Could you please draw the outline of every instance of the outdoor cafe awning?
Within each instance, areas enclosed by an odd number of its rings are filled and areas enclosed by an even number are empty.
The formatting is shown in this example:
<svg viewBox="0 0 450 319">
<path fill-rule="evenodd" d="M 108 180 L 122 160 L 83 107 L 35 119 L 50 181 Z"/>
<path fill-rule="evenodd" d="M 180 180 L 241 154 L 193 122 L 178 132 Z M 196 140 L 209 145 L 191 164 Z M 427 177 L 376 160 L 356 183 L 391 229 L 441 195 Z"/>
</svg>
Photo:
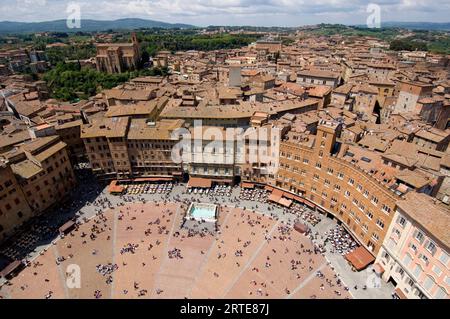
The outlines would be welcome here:
<svg viewBox="0 0 450 319">
<path fill-rule="evenodd" d="M 303 198 L 303 203 L 312 208 L 316 208 L 318 206 L 309 200 L 305 198 L 304 200 Z"/>
<path fill-rule="evenodd" d="M 268 198 L 270 201 L 277 203 L 281 205 L 289 208 L 292 204 L 294 202 L 290 199 L 282 197 L 285 196 L 286 193 L 278 189 L 273 189 L 272 192 Z"/>
<path fill-rule="evenodd" d="M 60 235 L 61 234 L 66 234 L 66 233 L 71 231 L 75 226 L 75 222 L 73 221 L 69 221 L 67 222 L 59 228 Z"/>
<path fill-rule="evenodd" d="M 288 199 L 282 197 L 278 202 L 279 204 L 288 208 L 292 205 L 293 201 L 292 203 L 292 200 Z"/>
<path fill-rule="evenodd" d="M 277 196 L 281 196 L 279 197 L 283 196 L 284 192 L 281 190 L 277 189 L 273 189 L 272 194 L 275 194 Z"/>
<path fill-rule="evenodd" d="M 371 263 L 375 260 L 375 258 L 367 249 L 362 246 L 360 246 L 353 251 L 345 255 L 345 257 L 353 266 L 357 271 L 359 271 L 365 268 Z"/>
<path fill-rule="evenodd" d="M 283 196 L 289 199 L 295 199 L 296 196 L 292 194 L 287 192 L 283 192 Z"/>
<path fill-rule="evenodd" d="M 112 180 L 110 184 L 108 189 L 110 193 L 122 193 L 124 191 L 124 187 L 119 185 L 117 185 L 117 181 L 116 180 Z"/>
<path fill-rule="evenodd" d="M 232 184 L 233 182 L 233 180 L 231 179 L 213 179 L 211 180 L 219 184 Z"/>
<path fill-rule="evenodd" d="M 273 202 L 278 203 L 279 201 L 282 197 L 281 195 L 274 193 L 273 193 L 269 195 L 268 200 Z"/>
<path fill-rule="evenodd" d="M 253 189 L 255 185 L 253 183 L 243 182 L 242 181 L 241 186 L 242 188 L 251 189 Z"/>
<path fill-rule="evenodd" d="M 173 178 L 171 177 L 146 177 L 144 178 L 137 178 L 132 181 L 137 182 L 154 182 L 169 181 L 173 181 Z"/>
<path fill-rule="evenodd" d="M 298 196 L 294 196 L 294 200 L 300 203 L 304 203 L 304 201 L 302 197 Z"/>
<path fill-rule="evenodd" d="M 188 188 L 196 187 L 199 188 L 211 188 L 212 184 L 212 182 L 210 179 L 194 177 L 191 177 L 189 180 L 188 184 Z"/>
</svg>

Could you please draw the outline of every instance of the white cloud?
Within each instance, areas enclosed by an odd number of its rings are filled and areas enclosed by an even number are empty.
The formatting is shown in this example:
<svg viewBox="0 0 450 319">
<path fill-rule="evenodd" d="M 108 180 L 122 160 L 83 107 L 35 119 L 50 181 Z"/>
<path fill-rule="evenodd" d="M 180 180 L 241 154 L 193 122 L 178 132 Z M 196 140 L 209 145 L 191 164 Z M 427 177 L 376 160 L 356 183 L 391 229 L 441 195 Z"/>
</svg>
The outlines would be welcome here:
<svg viewBox="0 0 450 319">
<path fill-rule="evenodd" d="M 335 23 L 364 23 L 367 16 L 366 8 L 369 3 L 375 3 L 381 6 L 383 21 L 409 21 L 413 20 L 448 21 L 450 10 L 450 0 L 374 0 L 370 1 L 360 0 L 130 0 L 101 0 L 95 1 L 81 0 L 77 1 L 69 0 L 18 0 L 13 2 L 0 1 L 0 20 L 29 21 L 37 21 L 61 19 L 65 19 L 65 8 L 69 2 L 76 2 L 80 4 L 82 9 L 82 18 L 107 19 L 114 19 L 128 17 L 135 17 L 200 25 L 216 24 L 265 25 L 297 25 L 326 22 Z"/>
<path fill-rule="evenodd" d="M 16 0 L 18 8 L 19 7 L 24 5 L 27 6 L 43 6 L 47 4 L 47 1 L 45 0 Z"/>
</svg>

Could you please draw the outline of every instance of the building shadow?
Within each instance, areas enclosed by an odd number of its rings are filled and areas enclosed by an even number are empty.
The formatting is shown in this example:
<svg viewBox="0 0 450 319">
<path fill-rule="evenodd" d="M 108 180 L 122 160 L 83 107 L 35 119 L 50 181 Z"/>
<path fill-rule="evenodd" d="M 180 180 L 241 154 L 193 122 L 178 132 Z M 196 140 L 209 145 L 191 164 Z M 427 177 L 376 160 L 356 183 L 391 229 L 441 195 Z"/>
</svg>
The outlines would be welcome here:
<svg viewBox="0 0 450 319">
<path fill-rule="evenodd" d="M 38 253 L 37 248 L 48 245 L 59 236 L 59 228 L 67 222 L 76 220 L 80 215 L 80 211 L 88 202 L 92 203 L 101 193 L 105 186 L 105 184 L 98 182 L 89 169 L 79 169 L 74 171 L 77 181 L 77 186 L 72 190 L 68 196 L 62 199 L 40 214 L 32 218 L 21 226 L 18 229 L 13 235 L 0 245 L 0 258 L 3 262 L 0 265 L 1 272 L 8 264 L 17 260 L 21 261 L 29 258 L 29 254 Z"/>
</svg>

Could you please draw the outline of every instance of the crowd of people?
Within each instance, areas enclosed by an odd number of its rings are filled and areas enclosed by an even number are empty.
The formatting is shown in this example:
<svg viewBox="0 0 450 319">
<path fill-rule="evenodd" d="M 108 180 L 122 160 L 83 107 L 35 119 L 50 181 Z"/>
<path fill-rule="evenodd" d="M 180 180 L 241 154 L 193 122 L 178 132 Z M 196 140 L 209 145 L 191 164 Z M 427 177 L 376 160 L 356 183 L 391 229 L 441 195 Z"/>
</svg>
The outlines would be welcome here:
<svg viewBox="0 0 450 319">
<path fill-rule="evenodd" d="M 269 194 L 267 190 L 258 188 L 247 189 L 242 187 L 240 193 L 239 197 L 241 200 L 252 201 L 256 201 L 262 203 L 267 203 Z"/>
<path fill-rule="evenodd" d="M 216 185 L 210 188 L 202 188 L 196 187 L 188 188 L 187 191 L 188 194 L 192 194 L 207 195 L 210 197 L 222 197 L 226 196 L 227 197 L 231 197 L 232 189 L 233 188 L 229 185 Z"/>
<path fill-rule="evenodd" d="M 295 214 L 298 218 L 299 217 L 313 226 L 315 226 L 319 223 L 320 223 L 322 219 L 315 213 L 309 209 L 305 208 L 306 207 L 298 203 L 293 203 L 293 204 L 290 209 L 291 213 Z"/>
<path fill-rule="evenodd" d="M 312 248 L 309 248 L 301 243 L 293 253 L 286 246 L 284 250 L 279 250 L 272 248 L 272 252 L 275 256 L 266 256 L 264 267 L 271 269 L 273 262 L 282 262 L 282 260 L 276 257 L 282 255 L 287 255 L 291 254 L 293 257 L 286 266 L 286 271 L 292 271 L 296 279 L 300 280 L 306 276 L 300 273 L 309 272 L 313 272 L 318 266 L 315 261 L 314 256 L 323 254 L 323 252 L 317 249 L 312 244 Z M 279 240 L 284 242 L 294 240 L 292 235 L 293 227 L 293 223 L 282 223 L 277 228 L 278 234 L 277 236 L 268 233 L 267 229 L 265 230 L 266 234 L 265 239 L 270 244 L 274 239 Z M 337 296 L 341 296 L 340 288 L 344 288 L 343 284 L 338 275 L 334 275 L 334 277 L 327 277 L 319 271 L 317 271 L 317 276 L 325 280 L 325 284 L 320 285 L 320 290 L 333 289 L 333 293 Z M 265 282 L 259 283 L 253 279 L 250 283 L 250 287 L 255 288 L 248 291 L 248 296 L 263 297 L 271 297 L 269 292 L 266 289 L 267 287 Z M 307 235 L 313 244 L 312 239 L 317 238 L 318 233 L 313 234 L 313 233 L 309 231 L 304 235 Z M 287 286 L 284 290 L 285 295 L 290 295 L 293 293 Z M 257 267 L 253 267 L 251 272 L 259 273 L 260 269 Z M 238 250 L 235 254 L 238 258 L 240 250 Z M 238 242 L 244 244 L 242 240 L 238 238 Z M 257 223 L 249 223 L 255 225 Z M 314 298 L 314 294 L 311 298 Z"/>
<path fill-rule="evenodd" d="M 159 184 L 149 183 L 141 183 L 139 184 L 130 184 L 126 186 L 126 188 L 125 193 L 129 195 L 150 194 L 167 194 L 171 192 L 175 184 L 171 183 L 163 183 Z"/>
<path fill-rule="evenodd" d="M 126 245 L 120 250 L 120 254 L 122 255 L 126 253 L 130 253 L 134 254 L 136 250 L 139 246 L 138 244 L 133 244 L 129 243 Z"/>
<path fill-rule="evenodd" d="M 342 226 L 336 225 L 334 228 L 325 233 L 326 238 L 325 243 L 329 242 L 332 246 L 331 253 L 338 253 L 342 255 L 349 253 L 359 246 L 357 243 L 347 232 Z"/>
<path fill-rule="evenodd" d="M 177 248 L 175 248 L 173 249 L 168 251 L 168 255 L 169 259 L 173 259 L 173 258 L 177 259 L 181 259 L 183 258 L 181 254 L 181 250 Z"/>
<path fill-rule="evenodd" d="M 110 197 L 102 193 L 94 201 L 86 200 L 85 205 L 92 208 L 95 212 L 96 216 L 90 227 L 88 234 L 80 233 L 85 245 L 89 239 L 95 241 L 100 234 L 108 230 L 107 219 L 103 214 L 107 209 L 119 208 L 117 220 L 122 220 L 129 212 L 128 203 L 140 202 L 144 204 L 150 201 L 154 202 L 156 206 L 170 202 L 177 202 L 183 207 L 188 207 L 192 201 L 201 202 L 205 194 L 212 201 L 220 205 L 222 201 L 220 197 L 225 196 L 230 197 L 226 200 L 233 203 L 235 207 L 239 207 L 242 201 L 254 201 L 255 205 L 247 209 L 248 213 L 260 209 L 258 205 L 267 206 L 264 210 L 271 219 L 277 221 L 282 217 L 288 223 L 280 223 L 278 240 L 290 240 L 294 222 L 301 220 L 314 227 L 321 221 L 319 215 L 301 204 L 295 203 L 289 208 L 280 209 L 268 202 L 268 191 L 259 188 L 249 189 L 241 189 L 239 196 L 231 197 L 232 191 L 231 186 L 219 185 L 207 191 L 197 192 L 198 197 L 186 197 L 189 191 L 182 194 L 171 194 L 173 187 L 168 184 L 160 184 L 148 188 L 144 187 L 142 192 L 132 192 L 127 195 L 118 196 L 114 203 Z M 323 254 L 325 250 L 325 243 L 330 242 L 332 246 L 332 252 L 343 254 L 355 248 L 356 244 L 342 227 L 338 226 L 324 234 L 326 238 L 323 244 L 319 241 L 324 238 L 317 232 L 308 231 L 305 235 L 312 241 L 312 248 L 306 248 L 302 245 L 295 253 L 299 258 L 293 258 L 287 266 L 292 272 L 301 268 L 312 272 L 315 268 L 313 259 L 306 257 L 315 254 Z M 250 234 L 254 236 L 257 232 L 264 231 L 266 241 L 270 243 L 273 237 L 263 226 L 260 230 L 262 216 L 249 213 L 246 217 L 241 213 L 242 223 L 246 223 L 256 229 Z M 175 213 L 167 208 L 161 217 L 149 222 L 149 226 L 144 233 L 146 237 L 155 234 L 169 234 L 169 229 L 161 224 L 161 219 Z M 105 265 L 96 265 L 96 271 L 106 278 L 106 283 L 111 284 L 113 279 L 112 274 L 118 268 L 117 264 L 110 263 Z M 187 237 L 213 235 L 218 232 L 211 232 L 202 222 L 196 221 L 196 225 L 188 229 Z M 241 267 L 239 260 L 245 253 L 245 249 L 253 242 L 248 238 L 243 239 L 238 237 L 237 241 L 241 247 L 235 250 L 236 266 Z M 119 250 L 122 255 L 129 253 L 134 254 L 139 245 L 128 243 Z M 332 283 L 332 278 L 325 278 L 325 283 L 320 289 L 330 289 L 341 286 L 340 278 L 336 283 Z M 173 248 L 167 252 L 169 259 L 182 259 L 181 249 Z M 257 296 L 270 296 L 263 286 L 259 286 L 255 291 L 249 293 Z M 273 260 L 267 255 L 264 266 L 268 268 L 272 267 Z M 150 193 L 159 196 L 163 199 L 151 199 L 143 196 Z M 98 290 L 94 292 L 94 298 L 102 298 L 102 292 Z M 154 245 L 162 244 L 158 241 L 150 244 L 147 249 L 151 251 Z M 59 264 L 66 260 L 62 255 L 55 260 Z M 138 290 L 139 296 L 147 295 L 147 290 Z M 227 258 L 226 253 L 219 253 L 217 259 Z M 88 218 L 80 218 L 80 222 L 88 222 Z M 166 185 L 160 192 L 156 189 L 162 185 Z M 173 236 L 180 236 L 180 231 L 175 231 Z M 128 226 L 126 230 L 132 231 L 134 227 Z M 287 250 L 275 253 L 288 254 Z M 215 277 L 220 278 L 220 272 L 216 272 Z M 33 226 L 39 231 L 39 223 Z M 301 279 L 301 275 L 297 272 L 297 278 Z M 256 266 L 253 271 L 260 272 Z M 196 193 L 191 188 L 191 195 Z M 77 214 L 83 216 L 83 212 L 81 211 Z M 292 293 L 286 288 L 287 294 Z M 161 289 L 158 294 L 164 293 Z M 152 256 L 153 260 L 158 257 Z M 48 293 L 50 299 L 52 294 Z M 124 211 L 121 207 L 127 208 Z M 127 263 L 123 263 L 124 268 Z M 96 251 L 91 252 L 95 255 Z"/>
<path fill-rule="evenodd" d="M 316 276 L 321 279 L 325 281 L 325 283 L 320 284 L 320 290 L 324 290 L 328 289 L 333 290 L 333 292 L 336 296 L 340 296 L 343 294 L 339 291 L 338 287 L 346 291 L 349 291 L 349 288 L 343 284 L 342 280 L 340 279 L 338 275 L 335 274 L 333 279 L 327 278 L 319 269 L 316 273 Z"/>
<path fill-rule="evenodd" d="M 180 227 L 188 230 L 188 234 L 187 237 L 193 237 L 198 235 L 199 236 L 203 238 L 204 237 L 210 235 L 214 236 L 216 234 L 218 230 L 218 226 L 216 222 L 208 222 L 204 220 L 190 219 L 185 219 Z M 173 235 L 179 235 L 179 232 L 177 232 Z"/>
<path fill-rule="evenodd" d="M 103 276 L 108 276 L 118 269 L 118 265 L 116 264 L 109 263 L 104 265 L 101 264 L 97 265 L 96 268 L 97 272 Z"/>
</svg>

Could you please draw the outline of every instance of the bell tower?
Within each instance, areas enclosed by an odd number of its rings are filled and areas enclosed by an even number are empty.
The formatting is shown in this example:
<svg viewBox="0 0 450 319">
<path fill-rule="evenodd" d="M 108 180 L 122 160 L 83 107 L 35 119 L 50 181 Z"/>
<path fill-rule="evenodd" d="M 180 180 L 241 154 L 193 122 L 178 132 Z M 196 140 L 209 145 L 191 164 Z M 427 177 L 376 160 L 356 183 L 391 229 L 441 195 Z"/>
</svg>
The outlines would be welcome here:
<svg viewBox="0 0 450 319">
<path fill-rule="evenodd" d="M 340 127 L 339 123 L 332 121 L 321 120 L 317 129 L 317 133 L 316 138 L 315 145 L 314 147 L 316 152 L 326 153 L 328 155 L 332 153 Z"/>
<path fill-rule="evenodd" d="M 138 45 L 139 43 L 137 37 L 136 32 L 132 32 L 131 35 L 132 42 L 134 45 Z"/>
<path fill-rule="evenodd" d="M 134 57 L 132 58 L 132 62 L 129 63 L 132 65 L 132 68 L 137 69 L 139 65 L 139 63 L 141 59 L 141 54 L 140 49 L 139 42 L 137 38 L 136 32 L 132 32 L 131 34 L 131 38 L 133 45 Z"/>
</svg>

